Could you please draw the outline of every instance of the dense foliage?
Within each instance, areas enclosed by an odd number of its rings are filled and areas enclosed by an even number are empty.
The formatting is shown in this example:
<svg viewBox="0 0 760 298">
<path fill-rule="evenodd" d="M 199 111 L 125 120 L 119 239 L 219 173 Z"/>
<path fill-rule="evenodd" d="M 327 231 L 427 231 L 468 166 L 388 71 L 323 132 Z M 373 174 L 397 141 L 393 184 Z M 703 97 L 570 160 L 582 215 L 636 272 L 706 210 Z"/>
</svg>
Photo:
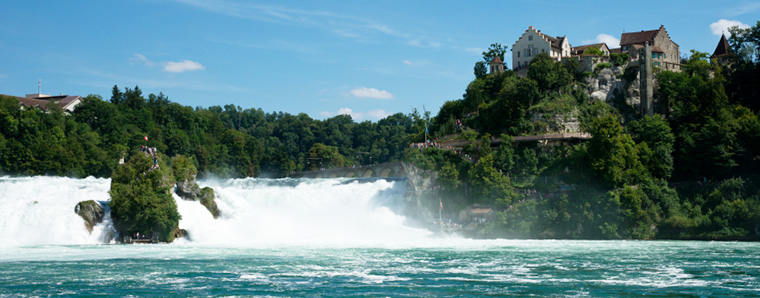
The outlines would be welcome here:
<svg viewBox="0 0 760 298">
<path fill-rule="evenodd" d="M 190 157 L 202 178 L 209 174 L 221 177 L 238 177 L 255 176 L 284 177 L 290 172 L 323 167 L 377 163 L 400 160 L 409 142 L 422 142 L 424 130 L 424 118 L 415 111 L 408 115 L 399 113 L 375 122 L 367 121 L 356 123 L 349 116 L 341 115 L 324 120 L 315 120 L 305 114 L 265 113 L 259 109 L 244 109 L 231 105 L 195 109 L 171 102 L 162 94 L 143 97 L 140 87 L 120 89 L 114 86 L 111 100 L 107 101 L 96 95 L 88 95 L 70 116 L 54 108 L 49 114 L 37 109 L 22 109 L 15 98 L 0 97 L 0 173 L 26 175 L 62 175 L 76 177 L 95 176 L 110 177 L 118 162 L 128 151 L 143 145 L 154 147 L 168 156 L 183 155 Z"/>
<path fill-rule="evenodd" d="M 407 154 L 407 161 L 438 171 L 440 188 L 435 195 L 444 200 L 444 211 L 452 218 L 466 205 L 483 204 L 496 208 L 499 219 L 477 232 L 483 235 L 536 238 L 647 239 L 651 238 L 706 239 L 758 239 L 755 230 L 760 223 L 760 122 L 758 117 L 757 78 L 760 74 L 760 55 L 760 23 L 749 29 L 732 29 L 731 44 L 736 54 L 728 67 L 710 61 L 707 54 L 695 51 L 683 63 L 681 72 L 662 71 L 657 74 L 656 110 L 662 112 L 652 117 L 629 117 L 637 108 L 593 100 L 584 92 L 586 80 L 574 60 L 556 62 L 546 54 L 539 54 L 531 61 L 526 77 L 519 77 L 510 71 L 476 77 L 467 87 L 462 99 L 446 102 L 432 120 L 434 136 L 443 139 L 455 138 L 469 141 L 458 155 L 449 150 L 427 149 Z M 510 136 L 531 135 L 562 131 L 553 119 L 579 118 L 582 130 L 592 135 L 589 141 L 547 145 L 535 142 L 515 143 Z M 626 66 L 628 56 L 614 55 L 605 67 Z M 491 148 L 490 135 L 501 135 L 499 147 Z M 460 155 L 476 157 L 469 161 Z"/>
<path fill-rule="evenodd" d="M 181 217 L 171 193 L 175 182 L 172 172 L 163 161 L 159 162 L 160 168 L 154 169 L 154 160 L 146 154 L 139 153 L 132 155 L 128 162 L 117 168 L 113 175 L 110 191 L 111 200 L 109 204 L 116 229 L 122 235 L 132 236 L 137 233 L 151 237 L 156 234 L 161 241 L 170 242 L 174 240 L 175 231 L 178 227 L 178 222 Z M 177 170 L 181 172 L 185 170 Z"/>
</svg>

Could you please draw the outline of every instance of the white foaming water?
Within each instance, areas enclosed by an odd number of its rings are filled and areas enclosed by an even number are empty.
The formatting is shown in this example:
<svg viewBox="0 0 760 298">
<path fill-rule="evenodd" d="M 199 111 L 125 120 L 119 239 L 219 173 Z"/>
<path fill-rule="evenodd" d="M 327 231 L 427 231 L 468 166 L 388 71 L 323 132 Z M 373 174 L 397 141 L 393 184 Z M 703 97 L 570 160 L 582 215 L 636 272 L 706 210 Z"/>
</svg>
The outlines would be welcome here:
<svg viewBox="0 0 760 298">
<path fill-rule="evenodd" d="M 278 246 L 282 245 L 329 246 L 407 246 L 430 245 L 431 234 L 429 230 L 409 227 L 403 215 L 405 183 L 379 180 L 362 183 L 338 179 L 254 179 L 250 178 L 202 182 L 203 186 L 212 186 L 217 196 L 216 202 L 222 214 L 217 220 L 198 202 L 175 198 L 181 215 L 180 227 L 188 231 L 190 238 L 176 241 L 179 245 L 228 246 Z M 114 230 L 106 204 L 109 200 L 110 179 L 49 177 L 0 177 L 0 236 L 8 240 L 0 241 L 0 247 L 19 247 L 49 245 L 99 244 L 112 242 Z M 86 230 L 83 219 L 73 211 L 77 203 L 85 200 L 99 201 L 107 208 L 104 222 L 95 226 L 91 234 Z"/>
<path fill-rule="evenodd" d="M 183 217 L 179 225 L 188 231 L 191 239 L 188 243 L 207 245 L 259 246 L 264 245 L 380 245 L 412 243 L 429 238 L 430 231 L 405 226 L 406 218 L 393 211 L 403 210 L 405 186 L 403 182 L 392 182 L 380 180 L 365 183 L 349 182 L 339 179 L 312 180 L 308 179 L 249 179 L 218 181 L 208 181 L 202 186 L 210 186 L 215 190 L 221 215 L 218 219 L 213 219 L 209 212 L 197 202 L 184 201 L 175 197 L 179 210 Z"/>
<path fill-rule="evenodd" d="M 103 223 L 96 226 L 91 235 L 86 229 L 82 218 L 74 212 L 77 202 L 88 200 L 92 200 L 104 202 L 110 199 L 108 193 L 110 185 L 110 179 L 100 179 L 94 178 L 76 179 L 57 177 L 0 177 L 0 235 L 4 240 L 0 242 L 0 247 L 49 245 L 95 244 L 109 241 L 112 227 L 110 216 L 106 216 Z"/>
</svg>

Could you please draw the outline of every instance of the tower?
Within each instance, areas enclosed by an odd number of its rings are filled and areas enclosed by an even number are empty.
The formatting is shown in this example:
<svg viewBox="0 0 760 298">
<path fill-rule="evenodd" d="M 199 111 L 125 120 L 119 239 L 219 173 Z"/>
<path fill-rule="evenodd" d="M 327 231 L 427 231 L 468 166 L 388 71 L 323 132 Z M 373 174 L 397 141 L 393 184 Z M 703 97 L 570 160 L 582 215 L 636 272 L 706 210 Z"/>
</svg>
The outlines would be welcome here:
<svg viewBox="0 0 760 298">
<path fill-rule="evenodd" d="M 495 56 L 489 64 L 490 68 L 490 74 L 492 74 L 499 73 L 504 71 L 504 64 L 500 57 L 496 56 Z"/>
<path fill-rule="evenodd" d="M 640 79 L 640 113 L 641 117 L 653 115 L 653 94 L 652 53 L 652 46 L 647 44 L 645 47 L 641 48 L 639 57 Z"/>
</svg>

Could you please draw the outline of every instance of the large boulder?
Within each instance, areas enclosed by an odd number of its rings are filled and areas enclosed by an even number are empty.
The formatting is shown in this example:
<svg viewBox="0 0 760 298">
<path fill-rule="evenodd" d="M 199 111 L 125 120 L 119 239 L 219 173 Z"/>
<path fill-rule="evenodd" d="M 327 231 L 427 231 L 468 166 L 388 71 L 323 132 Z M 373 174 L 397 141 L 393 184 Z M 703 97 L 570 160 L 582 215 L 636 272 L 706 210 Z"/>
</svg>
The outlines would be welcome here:
<svg viewBox="0 0 760 298">
<path fill-rule="evenodd" d="M 201 196 L 201 190 L 194 178 L 192 179 L 188 179 L 177 181 L 176 186 L 175 193 L 183 199 L 193 201 L 199 200 Z"/>
<path fill-rule="evenodd" d="M 105 214 L 104 210 L 100 203 L 92 200 L 88 200 L 79 202 L 75 207 L 75 213 L 82 217 L 84 221 L 85 226 L 90 233 L 92 233 L 93 227 L 98 224 L 101 223 Z"/>
<path fill-rule="evenodd" d="M 221 214 L 215 201 L 215 194 L 212 188 L 208 187 L 204 187 L 201 191 L 200 200 L 201 204 L 206 207 L 216 220 L 219 216 Z"/>
<path fill-rule="evenodd" d="M 184 200 L 198 201 L 207 208 L 214 218 L 218 218 L 220 213 L 217 206 L 213 189 L 206 187 L 202 189 L 199 186 L 196 181 L 197 170 L 192 162 L 187 158 L 183 156 L 175 156 L 172 160 L 172 168 L 173 174 L 177 182 L 176 183 L 175 193 Z"/>
</svg>

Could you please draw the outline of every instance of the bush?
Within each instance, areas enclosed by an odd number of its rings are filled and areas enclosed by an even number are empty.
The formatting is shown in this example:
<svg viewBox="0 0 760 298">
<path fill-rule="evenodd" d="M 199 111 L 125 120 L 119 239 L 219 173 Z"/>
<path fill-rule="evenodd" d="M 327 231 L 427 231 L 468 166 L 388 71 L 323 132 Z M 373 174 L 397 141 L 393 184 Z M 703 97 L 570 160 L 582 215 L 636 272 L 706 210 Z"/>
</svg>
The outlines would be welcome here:
<svg viewBox="0 0 760 298">
<path fill-rule="evenodd" d="M 595 73 L 597 73 L 602 70 L 607 68 L 611 68 L 612 66 L 613 65 L 607 62 L 603 62 L 596 65 Z"/>
<path fill-rule="evenodd" d="M 610 56 L 610 62 L 611 62 L 616 66 L 621 66 L 625 65 L 630 61 L 630 57 L 628 54 L 624 53 L 616 54 L 618 53 L 611 53 Z"/>
</svg>

